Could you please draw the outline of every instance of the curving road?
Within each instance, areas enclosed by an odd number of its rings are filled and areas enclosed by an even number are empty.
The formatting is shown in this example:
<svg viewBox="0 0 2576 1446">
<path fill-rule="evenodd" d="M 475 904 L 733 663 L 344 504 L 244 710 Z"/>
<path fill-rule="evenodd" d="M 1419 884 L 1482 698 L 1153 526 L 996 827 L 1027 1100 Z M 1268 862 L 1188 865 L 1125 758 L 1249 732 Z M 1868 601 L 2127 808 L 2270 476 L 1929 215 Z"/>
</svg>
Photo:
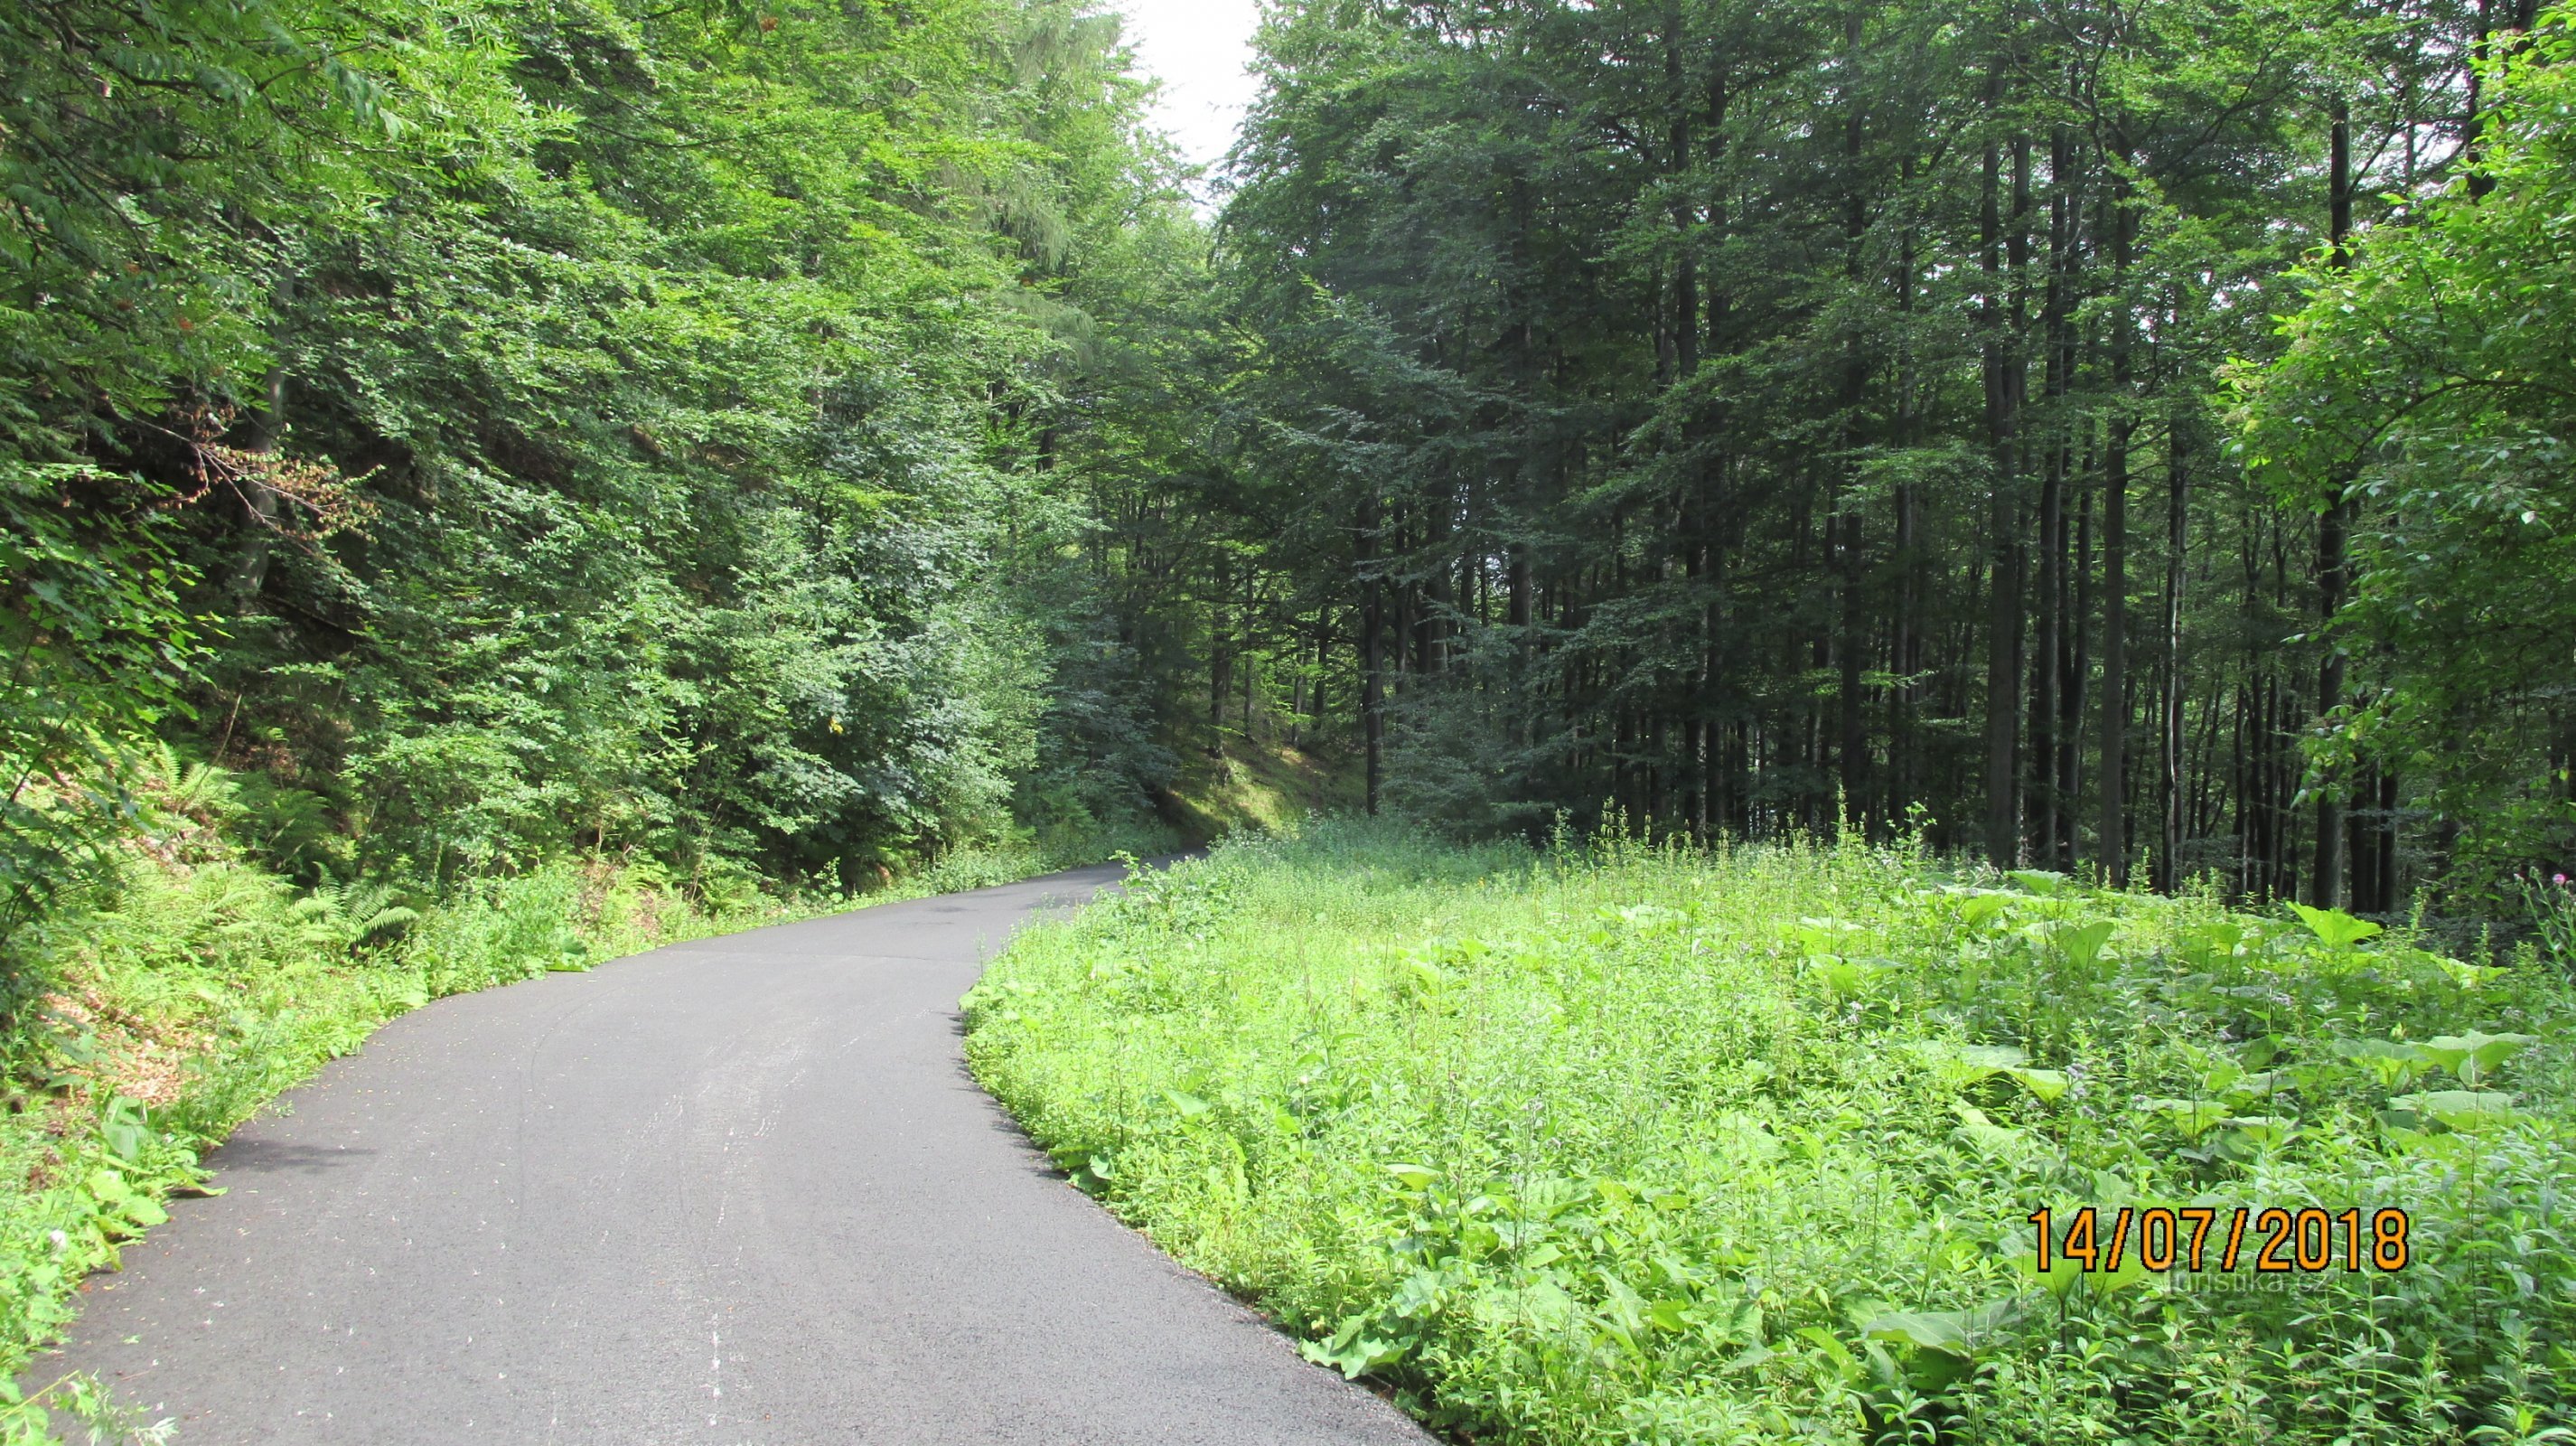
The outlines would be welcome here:
<svg viewBox="0 0 2576 1446">
<path fill-rule="evenodd" d="M 1383 1402 L 1298 1359 L 1290 1343 L 1064 1184 L 963 1070 L 955 1004 L 991 952 L 1032 913 L 1080 899 L 1118 876 L 1104 868 L 713 939 L 438 1003 L 401 1018 L 239 1133 L 211 1159 L 227 1195 L 174 1202 L 172 1218 L 93 1283 L 71 1342 L 28 1376 L 94 1369 L 129 1403 L 179 1420 L 179 1446 L 466 1442 L 742 1446 L 758 1443 L 1422 1444 L 1430 1439 Z"/>
</svg>

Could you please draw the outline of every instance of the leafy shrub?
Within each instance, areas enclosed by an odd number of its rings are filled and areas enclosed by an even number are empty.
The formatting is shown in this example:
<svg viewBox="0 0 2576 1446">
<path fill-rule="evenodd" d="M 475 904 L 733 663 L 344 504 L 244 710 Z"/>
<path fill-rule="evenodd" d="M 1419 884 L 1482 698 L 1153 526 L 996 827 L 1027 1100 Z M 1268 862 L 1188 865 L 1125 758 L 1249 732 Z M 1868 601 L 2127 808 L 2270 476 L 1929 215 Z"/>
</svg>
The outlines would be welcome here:
<svg viewBox="0 0 2576 1446">
<path fill-rule="evenodd" d="M 2486 1441 L 2563 1437 L 2576 1317 L 2563 981 L 2532 964 L 2450 960 L 2338 913 L 2258 918 L 2214 901 L 2099 892 L 2051 875 L 1963 872 L 1919 853 L 1790 845 L 1695 854 L 1610 845 L 1588 856 L 1450 850 L 1404 835 L 1332 825 L 1299 840 L 1223 848 L 1070 921 L 1022 936 L 969 998 L 973 1066 L 1076 1179 L 1189 1263 L 1276 1312 L 1317 1360 L 1392 1384 L 1425 1417 L 1471 1435 L 1544 1442 L 1784 1440 Z M 2410 1210 L 2414 1263 L 2403 1270 L 2257 1276 L 2250 1248 L 2234 1273 L 2034 1271 L 2031 1212 L 2189 1204 Z"/>
</svg>

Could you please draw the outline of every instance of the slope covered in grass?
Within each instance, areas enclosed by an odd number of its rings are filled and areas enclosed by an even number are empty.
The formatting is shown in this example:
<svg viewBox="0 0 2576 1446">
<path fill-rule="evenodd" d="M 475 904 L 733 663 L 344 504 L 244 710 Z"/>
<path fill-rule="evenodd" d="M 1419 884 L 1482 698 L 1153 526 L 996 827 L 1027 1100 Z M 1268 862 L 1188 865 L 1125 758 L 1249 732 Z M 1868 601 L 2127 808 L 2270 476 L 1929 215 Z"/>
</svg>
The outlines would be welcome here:
<svg viewBox="0 0 2576 1446">
<path fill-rule="evenodd" d="M 1305 746 L 1228 734 L 1214 756 L 1196 749 L 1186 754 L 1164 800 L 1166 822 L 1195 843 L 1246 832 L 1293 832 L 1309 815 L 1356 811 L 1364 801 L 1361 758 L 1323 746 Z"/>
<path fill-rule="evenodd" d="M 1475 1437 L 1554 1442 L 1803 1440 L 2536 1441 L 2565 1422 L 2576 1320 L 2564 984 L 2531 963 L 2453 961 L 2333 917 L 2248 916 L 2207 901 L 2101 894 L 2035 874 L 2010 880 L 1856 846 L 1541 857 L 1507 848 L 1468 852 L 1336 825 L 1297 841 L 1234 845 L 1016 943 L 969 999 L 974 1068 L 1080 1182 L 1182 1259 L 1276 1313 L 1319 1359 L 1391 1382 L 1425 1416 Z M 2034 1271 L 2032 1210 L 2168 1206 L 2409 1210 L 2409 1265 L 2348 1271 L 2340 1233 L 2328 1270 L 2257 1273 L 2252 1240 L 2232 1270 L 2145 1272 Z"/>
</svg>

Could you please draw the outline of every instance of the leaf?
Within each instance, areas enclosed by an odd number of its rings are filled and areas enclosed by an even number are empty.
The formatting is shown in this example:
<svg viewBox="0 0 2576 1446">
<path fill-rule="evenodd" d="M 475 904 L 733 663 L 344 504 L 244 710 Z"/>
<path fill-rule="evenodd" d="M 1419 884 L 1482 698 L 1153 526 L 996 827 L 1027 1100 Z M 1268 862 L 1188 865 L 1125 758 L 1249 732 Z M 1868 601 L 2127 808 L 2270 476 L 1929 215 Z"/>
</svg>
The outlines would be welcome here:
<svg viewBox="0 0 2576 1446">
<path fill-rule="evenodd" d="M 2420 1046 L 2410 1043 L 2372 1039 L 2356 1040 L 2336 1039 L 2332 1046 L 2335 1053 L 2368 1069 L 2383 1088 L 2395 1088 L 2435 1065 L 2435 1059 Z"/>
<path fill-rule="evenodd" d="M 1963 1312 L 1891 1312 L 1874 1317 L 1861 1327 L 1866 1338 L 1910 1345 L 1918 1349 L 1942 1352 L 1965 1359 L 1974 1354 L 1968 1327 L 1968 1315 Z"/>
<path fill-rule="evenodd" d="M 1369 1372 L 1400 1361 L 1407 1352 L 1408 1345 L 1369 1333 L 1370 1317 L 1356 1314 L 1345 1319 L 1333 1335 L 1323 1342 L 1300 1342 L 1298 1351 L 1308 1360 L 1340 1370 L 1347 1379 L 1355 1380 Z"/>
<path fill-rule="evenodd" d="M 2059 929 L 2054 940 L 2070 966 L 2077 969 L 2090 969 L 2097 961 L 2116 928 L 2111 920 L 2098 920 L 2084 926 Z"/>
<path fill-rule="evenodd" d="M 1819 1326 L 1801 1327 L 1795 1334 L 1814 1345 L 1834 1367 L 1837 1375 L 1846 1382 L 1861 1378 L 1865 1373 L 1860 1361 L 1849 1348 L 1829 1331 Z"/>
<path fill-rule="evenodd" d="M 2084 1278 L 2090 1289 L 2106 1294 L 2138 1286 L 2152 1279 L 2154 1275 L 2141 1261 L 2135 1249 L 2125 1251 L 2117 1268 L 2111 1271 L 2089 1274 Z"/>
<path fill-rule="evenodd" d="M 2053 1254 L 2047 1270 L 2040 1271 L 2036 1254 L 2025 1241 L 2016 1241 L 2009 1247 L 2008 1259 L 2013 1270 L 2023 1277 L 2041 1286 L 2053 1295 L 2062 1296 L 2074 1288 L 2085 1274 L 2081 1261 Z"/>
<path fill-rule="evenodd" d="M 2477 990 L 2508 972 L 2501 966 L 2476 966 L 2445 957 L 2437 957 L 2433 961 L 2459 988 Z"/>
<path fill-rule="evenodd" d="M 1953 1108 L 1963 1121 L 1952 1133 L 1971 1143 L 1983 1153 L 1992 1156 L 2007 1156 L 2031 1137 L 2027 1130 L 1996 1125 L 1983 1111 L 1964 1103 L 1954 1101 Z"/>
<path fill-rule="evenodd" d="M 2011 902 L 2012 895 L 1996 892 L 1969 895 L 1961 900 L 1959 910 L 1962 921 L 1972 927 L 1981 925 L 2005 911 Z"/>
<path fill-rule="evenodd" d="M 2168 1116 L 2187 1137 L 2195 1139 L 2224 1120 L 2229 1112 L 2223 1103 L 2210 1100 L 2191 1100 L 2158 1098 L 2140 1100 L 2137 1105 L 2139 1109 Z"/>
<path fill-rule="evenodd" d="M 1408 1189 L 1415 1191 L 1427 1190 L 1438 1177 L 1438 1172 L 1426 1166 L 1409 1163 L 1396 1163 L 1383 1166 L 1385 1171 Z"/>
<path fill-rule="evenodd" d="M 2493 1091 L 2444 1090 L 2398 1096 L 2390 1101 L 2391 1107 L 2411 1114 L 2431 1118 L 2456 1131 L 2518 1121 L 2526 1117 L 2513 1107 L 2514 1095 Z"/>
<path fill-rule="evenodd" d="M 2052 1103 L 2065 1095 L 2070 1087 L 2070 1079 L 2062 1071 L 2018 1067 L 2005 1069 L 1999 1072 L 2016 1081 L 2042 1101 Z"/>
<path fill-rule="evenodd" d="M 2343 950 L 2382 933 L 2382 926 L 2358 919 L 2340 910 L 2321 909 L 2293 902 L 2288 905 L 2294 913 L 2319 940 L 2332 949 Z"/>
<path fill-rule="evenodd" d="M 100 1130 L 103 1140 L 114 1157 L 128 1163 L 139 1162 L 148 1139 L 148 1130 L 141 1102 L 126 1096 L 113 1096 L 102 1115 Z"/>
<path fill-rule="evenodd" d="M 2275 1147 L 2286 1142 L 2297 1133 L 2298 1126 L 2294 1119 L 2278 1116 L 2231 1116 L 2220 1121 L 2220 1125 L 2230 1130 L 2230 1143 L 2246 1150 L 2258 1151 Z"/>
<path fill-rule="evenodd" d="M 2487 1034 L 2477 1030 L 2458 1036 L 2438 1036 L 2424 1041 L 2420 1047 L 2424 1054 L 2438 1064 L 2457 1073 L 2467 1085 L 2475 1087 L 2494 1067 L 2537 1040 L 2535 1036 L 2524 1034 Z"/>
</svg>

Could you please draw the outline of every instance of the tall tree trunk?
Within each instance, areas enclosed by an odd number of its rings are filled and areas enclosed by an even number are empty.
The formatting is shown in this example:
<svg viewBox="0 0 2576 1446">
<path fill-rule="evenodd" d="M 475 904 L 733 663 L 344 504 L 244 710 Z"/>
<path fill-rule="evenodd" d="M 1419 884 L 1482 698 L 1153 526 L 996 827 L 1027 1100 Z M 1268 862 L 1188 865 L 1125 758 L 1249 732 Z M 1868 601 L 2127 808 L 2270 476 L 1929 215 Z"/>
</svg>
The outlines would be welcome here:
<svg viewBox="0 0 2576 1446">
<path fill-rule="evenodd" d="M 1994 474 L 1987 523 L 1989 598 L 1985 710 L 1985 850 L 1999 868 L 2018 863 L 2019 693 L 2023 599 L 2020 540 L 2019 416 L 2023 377 L 2019 348 L 2020 304 L 2017 282 L 2007 307 L 2005 265 L 2008 253 L 2018 274 L 2026 248 L 2021 233 L 2027 198 L 2027 142 L 2016 140 L 2017 178 L 2012 237 L 2006 238 L 2000 196 L 2002 153 L 1992 142 L 1985 148 L 1981 202 L 1982 332 L 1986 427 Z M 1989 68 L 1985 97 L 1990 112 L 2001 109 L 2005 64 L 2000 56 Z"/>
<path fill-rule="evenodd" d="M 2181 855 L 2185 830 L 2186 702 L 2188 678 L 2184 648 L 2183 617 L 2188 541 L 2188 474 L 2185 429 L 2187 402 L 2178 386 L 2169 400 L 2167 447 L 2167 557 L 2164 605 L 2164 623 L 2167 681 L 2159 729 L 2162 778 L 2162 821 L 2155 886 L 2168 893 L 2178 890 L 2183 880 Z M 2179 318 L 2183 302 L 2178 286 L 2172 311 Z"/>
<path fill-rule="evenodd" d="M 2345 600 L 2347 536 L 2353 505 L 2342 479 L 2336 478 L 2329 504 L 2318 520 L 2317 575 L 2319 618 L 2328 631 L 2319 668 L 2318 705 L 2320 713 L 2330 713 L 2344 701 L 2346 668 L 2342 650 L 2329 631 Z M 2339 903 L 2344 869 L 2343 802 L 2331 780 L 2318 789 L 2316 850 L 2312 882 L 2312 904 L 2330 909 Z M 2349 265 L 2348 242 L 2351 226 L 2352 188 L 2349 121 L 2345 104 L 2336 102 L 2330 134 L 2330 263 L 2339 269 Z"/>
<path fill-rule="evenodd" d="M 1374 817 L 1381 809 L 1384 741 L 1383 610 L 1384 582 L 1377 564 L 1381 506 L 1372 487 L 1361 500 L 1355 546 L 1363 585 L 1359 651 L 1362 679 L 1360 709 L 1364 748 L 1364 804 L 1366 813 Z"/>
<path fill-rule="evenodd" d="M 1904 829 L 1919 786 L 1916 712 L 1921 645 L 1922 562 L 1919 553 L 1919 491 L 1911 482 L 1896 486 L 1892 498 L 1892 558 L 1895 595 L 1891 612 L 1890 669 L 1898 681 L 1887 691 L 1888 757 L 1881 807 L 1892 828 Z M 1917 263 L 1917 234 L 1910 211 L 1899 242 L 1897 306 L 1902 339 L 1895 362 L 1893 442 L 1899 447 L 1912 447 L 1918 440 L 1912 317 Z M 1912 207 L 1916 163 L 1909 153 L 1899 168 L 1906 206 Z"/>
<path fill-rule="evenodd" d="M 1221 757 L 1225 702 L 1230 691 L 1232 662 L 1228 602 L 1230 580 L 1225 562 L 1220 557 L 1215 569 L 1213 593 L 1216 599 L 1210 610 L 1209 686 L 1207 718 L 1209 733 L 1207 748 L 1210 757 Z"/>
<path fill-rule="evenodd" d="M 2114 307 L 2111 313 L 2112 406 L 2105 449 L 2103 536 L 2103 666 L 2101 690 L 2099 859 L 2105 880 L 2111 887 L 2124 887 L 2128 878 L 2125 744 L 2130 714 L 2126 634 L 2128 465 L 2136 418 L 2132 409 L 2132 320 L 2127 288 L 2132 246 L 2132 213 L 2124 173 L 2114 181 L 2111 218 Z"/>
<path fill-rule="evenodd" d="M 1858 317 L 1845 331 L 1841 405 L 1844 460 L 1838 489 L 1839 529 L 1836 544 L 1841 600 L 1838 634 L 1838 758 L 1842 796 L 1840 813 L 1865 826 L 1871 797 L 1868 785 L 1869 758 L 1863 712 L 1864 591 L 1863 532 L 1856 452 L 1862 441 L 1861 413 L 1868 377 L 1868 361 Z M 1862 166 L 1867 118 L 1859 89 L 1863 12 L 1856 6 L 1846 10 L 1845 35 L 1845 281 L 1855 304 L 1863 287 L 1867 205 Z"/>
<path fill-rule="evenodd" d="M 2032 825 L 2043 867 L 2071 869 L 2073 784 L 2067 757 L 2074 741 L 2068 719 L 2080 677 L 2070 661 L 2083 627 L 2083 613 L 2070 609 L 2069 534 L 2066 499 L 2069 459 L 2067 400 L 2073 384 L 2076 227 L 2074 180 L 2076 163 L 2071 132 L 2059 125 L 2051 134 L 2047 273 L 2043 289 L 2041 331 L 2045 353 L 2043 379 L 2045 444 L 2039 522 L 2041 616 L 2034 645 L 2039 664 L 2032 672 Z"/>
</svg>

